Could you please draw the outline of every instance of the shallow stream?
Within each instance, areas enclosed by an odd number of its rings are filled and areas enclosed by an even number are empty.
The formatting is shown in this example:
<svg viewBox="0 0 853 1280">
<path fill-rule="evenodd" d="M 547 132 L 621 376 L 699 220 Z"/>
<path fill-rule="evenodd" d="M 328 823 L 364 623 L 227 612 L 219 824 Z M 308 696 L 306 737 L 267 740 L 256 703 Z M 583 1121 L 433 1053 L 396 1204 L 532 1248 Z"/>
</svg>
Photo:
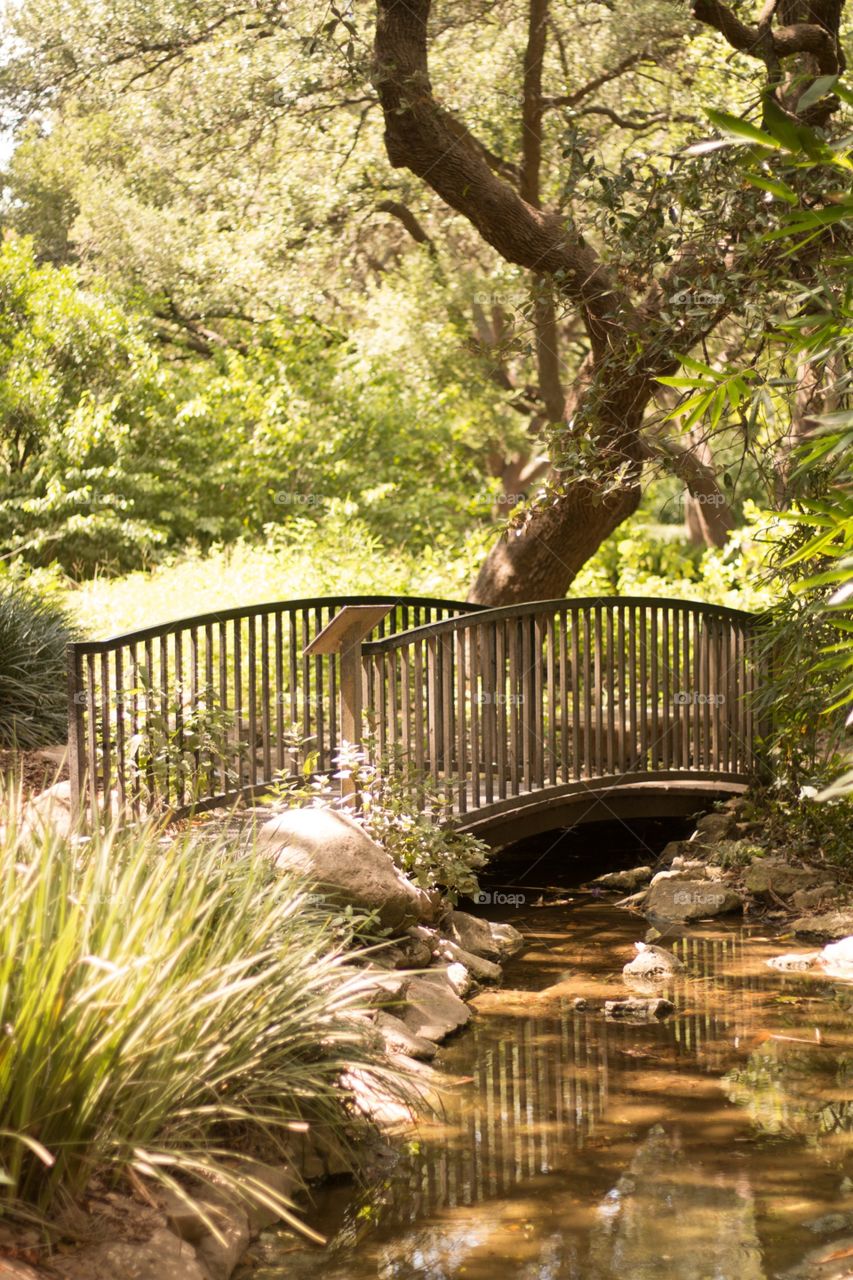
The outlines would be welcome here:
<svg viewBox="0 0 853 1280">
<path fill-rule="evenodd" d="M 620 972 L 648 927 L 644 919 L 570 887 L 589 872 L 580 862 L 547 856 L 523 885 L 524 904 L 481 907 L 490 917 L 508 919 L 526 935 L 526 950 L 507 964 L 501 989 L 478 995 L 471 1027 L 441 1049 L 435 1064 L 452 1078 L 441 1123 L 424 1121 L 416 1141 L 405 1144 L 394 1167 L 364 1191 L 333 1184 L 317 1193 L 308 1220 L 330 1240 L 326 1248 L 308 1247 L 288 1232 L 269 1232 L 255 1247 L 250 1280 L 411 1280 L 496 1280 L 782 1280 L 853 1277 L 853 985 L 768 969 L 766 958 L 799 947 L 757 925 L 715 924 L 670 931 L 660 942 L 684 959 L 688 969 L 662 991 L 676 1003 L 676 1015 L 652 1026 L 606 1020 L 602 1013 L 574 1010 L 577 996 L 595 1003 L 629 994 Z M 520 875 L 511 861 L 494 871 L 493 897 L 518 891 Z"/>
</svg>

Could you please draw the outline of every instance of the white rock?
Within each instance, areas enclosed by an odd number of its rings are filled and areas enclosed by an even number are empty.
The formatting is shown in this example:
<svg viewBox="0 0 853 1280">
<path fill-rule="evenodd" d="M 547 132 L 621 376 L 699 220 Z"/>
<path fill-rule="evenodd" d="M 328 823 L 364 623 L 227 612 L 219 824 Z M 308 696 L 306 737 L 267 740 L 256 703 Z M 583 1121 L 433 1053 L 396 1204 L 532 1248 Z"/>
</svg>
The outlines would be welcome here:
<svg viewBox="0 0 853 1280">
<path fill-rule="evenodd" d="M 831 976 L 853 980 L 853 936 L 848 936 L 836 942 L 827 944 L 822 950 L 817 961 L 825 973 Z"/>
<path fill-rule="evenodd" d="M 436 1041 L 441 1040 L 468 1022 L 471 1016 L 468 1007 L 446 984 L 440 984 L 425 977 L 411 980 L 406 989 L 406 1005 L 401 1018 L 414 1035 Z"/>
<path fill-rule="evenodd" d="M 471 976 L 466 967 L 460 962 L 455 960 L 449 963 L 435 962 L 431 968 L 422 975 L 425 980 L 439 982 L 443 987 L 447 987 L 460 997 L 466 996 L 470 991 L 473 985 Z"/>
<path fill-rule="evenodd" d="M 402 1020 L 382 1010 L 377 1017 L 376 1026 L 383 1039 L 388 1052 L 394 1054 L 402 1054 L 410 1058 L 427 1060 L 435 1056 L 437 1050 L 434 1042 L 423 1037 L 413 1034 Z"/>
<path fill-rule="evenodd" d="M 358 823 L 348 815 L 326 808 L 292 809 L 276 816 L 262 826 L 257 837 L 259 845 L 270 849 L 277 868 L 304 876 L 333 902 L 377 912 L 382 926 L 393 929 L 431 917 L 434 907 L 428 896 L 405 878 L 388 854 L 370 838 Z"/>
</svg>

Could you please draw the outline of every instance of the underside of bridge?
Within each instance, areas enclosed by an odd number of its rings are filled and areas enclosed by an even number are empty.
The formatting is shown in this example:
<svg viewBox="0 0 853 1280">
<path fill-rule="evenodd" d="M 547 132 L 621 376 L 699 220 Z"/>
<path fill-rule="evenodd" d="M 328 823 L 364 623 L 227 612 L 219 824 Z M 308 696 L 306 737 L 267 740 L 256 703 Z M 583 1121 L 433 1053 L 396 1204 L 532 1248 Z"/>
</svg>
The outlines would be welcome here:
<svg viewBox="0 0 853 1280">
<path fill-rule="evenodd" d="M 462 823 L 462 829 L 477 835 L 497 850 L 545 832 L 564 830 L 582 825 L 618 821 L 626 823 L 644 819 L 673 819 L 697 816 L 711 808 L 715 802 L 744 793 L 748 786 L 742 779 L 660 778 L 641 780 L 618 777 L 604 777 L 589 783 L 577 783 L 512 798 L 479 810 Z"/>
</svg>

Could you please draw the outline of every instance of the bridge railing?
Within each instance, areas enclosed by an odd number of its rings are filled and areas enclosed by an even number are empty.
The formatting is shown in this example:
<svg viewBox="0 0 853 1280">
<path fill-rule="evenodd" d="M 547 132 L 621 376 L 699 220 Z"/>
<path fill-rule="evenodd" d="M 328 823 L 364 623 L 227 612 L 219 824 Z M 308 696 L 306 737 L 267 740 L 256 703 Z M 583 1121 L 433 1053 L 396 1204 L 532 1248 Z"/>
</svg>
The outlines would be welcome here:
<svg viewBox="0 0 853 1280">
<path fill-rule="evenodd" d="M 687 773 L 739 779 L 754 775 L 758 729 L 752 695 L 761 673 L 755 616 L 703 603 L 617 597 L 608 599 L 563 600 L 521 605 L 460 616 L 364 644 L 366 714 L 373 727 L 377 756 L 403 760 L 443 783 L 453 808 L 458 815 L 538 790 L 596 778 Z"/>
<path fill-rule="evenodd" d="M 133 813 L 168 812 L 179 815 L 193 808 L 208 808 L 267 786 L 278 773 L 298 775 L 306 768 L 330 771 L 339 741 L 338 655 L 305 655 L 304 649 L 344 606 L 387 603 L 391 610 L 370 635 L 375 639 L 476 610 L 478 606 L 435 599 L 391 596 L 323 597 L 220 611 L 99 640 L 73 643 L 68 649 L 69 761 L 73 809 L 95 823 L 102 805 Z"/>
</svg>

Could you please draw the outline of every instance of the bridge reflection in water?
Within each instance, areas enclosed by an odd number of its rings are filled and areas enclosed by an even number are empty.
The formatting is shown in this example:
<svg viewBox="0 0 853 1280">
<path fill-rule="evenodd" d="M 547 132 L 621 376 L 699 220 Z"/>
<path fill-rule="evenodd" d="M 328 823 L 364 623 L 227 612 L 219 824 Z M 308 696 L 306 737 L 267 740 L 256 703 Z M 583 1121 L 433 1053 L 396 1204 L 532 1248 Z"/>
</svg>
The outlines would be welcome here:
<svg viewBox="0 0 853 1280">
<path fill-rule="evenodd" d="M 536 1280 L 757 1280 L 788 1275 L 791 1263 L 814 1247 L 816 1237 L 807 1224 L 837 1206 L 842 1173 L 853 1174 L 850 1110 L 840 1099 L 853 1097 L 853 1029 L 846 995 L 805 975 L 781 976 L 763 965 L 775 947 L 742 931 L 717 931 L 672 942 L 688 969 L 668 990 L 678 1013 L 664 1023 L 637 1026 L 573 1008 L 574 992 L 614 987 L 613 960 L 630 948 L 636 925 L 629 916 L 595 904 L 575 914 L 576 936 L 586 935 L 590 958 L 548 989 L 488 993 L 471 1030 L 441 1053 L 441 1064 L 457 1081 L 447 1092 L 444 1120 L 424 1126 L 421 1143 L 384 1179 L 347 1205 L 314 1223 L 333 1237 L 321 1253 L 295 1250 L 291 1241 L 279 1268 L 273 1245 L 255 1280 L 322 1277 L 326 1280 L 490 1280 L 499 1275 Z M 541 911 L 552 919 L 538 931 L 540 941 L 555 936 L 558 908 Z M 557 962 L 580 958 L 569 940 L 558 945 Z M 508 976 L 530 977 L 530 962 L 521 960 Z M 538 974 L 548 982 L 555 974 L 550 961 Z"/>
<path fill-rule="evenodd" d="M 639 1038 L 671 1076 L 681 1070 L 719 1075 L 731 1064 L 733 1051 L 750 1043 L 762 1024 L 761 1007 L 754 997 L 767 985 L 757 974 L 745 972 L 743 937 L 734 933 L 718 938 L 691 937 L 677 940 L 671 949 L 685 961 L 688 974 L 665 988 L 678 1007 L 686 1010 L 673 1019 L 654 1026 L 605 1019 L 574 1008 L 569 998 L 554 996 L 555 1016 L 523 1016 L 498 1020 L 497 1027 L 475 1023 L 464 1050 L 464 1059 L 473 1058 L 473 1081 L 447 1100 L 447 1125 L 441 1134 L 428 1138 L 424 1150 L 393 1195 L 387 1211 L 394 1220 L 412 1220 L 447 1206 L 469 1205 L 491 1199 L 540 1174 L 551 1174 L 588 1146 L 611 1102 L 611 1095 L 624 1093 L 627 1077 L 637 1076 L 632 1057 Z"/>
</svg>

